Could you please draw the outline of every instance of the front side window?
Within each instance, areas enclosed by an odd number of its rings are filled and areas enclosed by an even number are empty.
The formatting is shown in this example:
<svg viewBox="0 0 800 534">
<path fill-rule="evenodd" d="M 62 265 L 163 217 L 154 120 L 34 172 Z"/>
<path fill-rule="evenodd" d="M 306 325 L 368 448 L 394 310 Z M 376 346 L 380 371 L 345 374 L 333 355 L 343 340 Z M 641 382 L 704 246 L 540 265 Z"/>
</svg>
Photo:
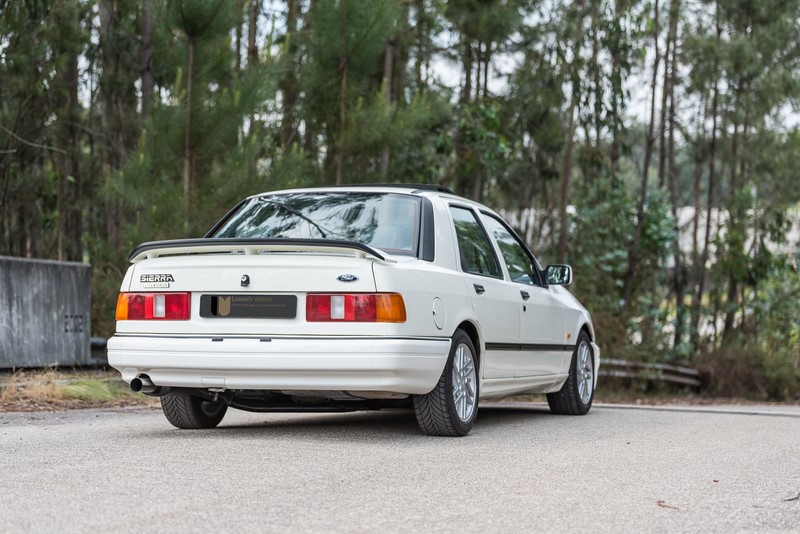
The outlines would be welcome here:
<svg viewBox="0 0 800 534">
<path fill-rule="evenodd" d="M 451 205 L 450 209 L 455 226 L 462 270 L 469 273 L 492 277 L 501 278 L 502 274 L 498 261 L 492 249 L 491 243 L 475 215 L 471 210 Z"/>
<path fill-rule="evenodd" d="M 255 197 L 246 203 L 212 236 L 222 238 L 291 238 L 345 240 L 359 242 L 393 254 L 406 255 L 417 255 L 420 214 L 420 198 L 409 195 L 388 193 L 314 192 Z"/>
<path fill-rule="evenodd" d="M 536 279 L 535 274 L 535 270 L 531 258 L 522 245 L 501 222 L 491 215 L 484 215 L 483 220 L 487 229 L 494 237 L 497 242 L 504 260 L 507 266 L 512 281 L 519 283 L 533 285 Z"/>
</svg>

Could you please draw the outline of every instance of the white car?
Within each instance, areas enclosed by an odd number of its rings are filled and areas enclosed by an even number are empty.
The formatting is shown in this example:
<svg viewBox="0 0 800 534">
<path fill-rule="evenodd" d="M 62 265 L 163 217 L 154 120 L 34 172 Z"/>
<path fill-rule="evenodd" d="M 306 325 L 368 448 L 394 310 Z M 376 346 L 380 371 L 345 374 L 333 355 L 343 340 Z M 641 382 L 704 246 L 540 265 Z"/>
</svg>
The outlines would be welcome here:
<svg viewBox="0 0 800 534">
<path fill-rule="evenodd" d="M 229 407 L 251 411 L 337 411 L 413 407 L 421 430 L 432 435 L 465 436 L 475 423 L 479 400 L 516 394 L 546 394 L 552 413 L 583 415 L 590 410 L 596 385 L 600 354 L 589 312 L 563 287 L 572 281 L 571 267 L 559 264 L 543 269 L 512 229 L 494 211 L 437 186 L 392 186 L 386 185 L 286 190 L 255 195 L 239 203 L 202 238 L 144 243 L 133 251 L 116 307 L 117 333 L 108 341 L 108 359 L 135 391 L 160 397 L 167 420 L 178 428 L 211 428 L 219 424 Z"/>
</svg>

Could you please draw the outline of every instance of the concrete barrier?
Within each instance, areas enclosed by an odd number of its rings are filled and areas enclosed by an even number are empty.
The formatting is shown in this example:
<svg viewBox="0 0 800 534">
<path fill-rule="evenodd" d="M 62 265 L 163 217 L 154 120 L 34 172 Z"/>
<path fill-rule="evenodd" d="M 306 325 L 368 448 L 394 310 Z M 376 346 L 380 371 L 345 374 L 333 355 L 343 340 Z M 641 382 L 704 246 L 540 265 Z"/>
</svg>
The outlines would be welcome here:
<svg viewBox="0 0 800 534">
<path fill-rule="evenodd" d="M 83 365 L 93 363 L 90 348 L 91 318 L 90 309 L 90 265 L 78 263 L 43 260 L 33 260 L 0 256 L 0 368 L 40 367 L 50 365 Z"/>
</svg>

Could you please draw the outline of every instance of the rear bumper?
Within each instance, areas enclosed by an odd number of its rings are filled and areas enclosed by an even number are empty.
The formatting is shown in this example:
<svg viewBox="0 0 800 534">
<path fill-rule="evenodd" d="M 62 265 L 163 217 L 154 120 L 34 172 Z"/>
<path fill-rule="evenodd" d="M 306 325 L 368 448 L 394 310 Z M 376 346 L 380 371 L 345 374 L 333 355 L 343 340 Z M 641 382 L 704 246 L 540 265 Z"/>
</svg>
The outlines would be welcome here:
<svg viewBox="0 0 800 534">
<path fill-rule="evenodd" d="M 433 338 L 315 337 L 174 337 L 118 335 L 108 340 L 108 357 L 110 365 L 120 371 L 124 380 L 129 382 L 138 375 L 146 374 L 156 386 L 199 388 L 219 387 L 229 389 L 373 391 L 412 394 L 423 394 L 431 391 L 439 379 L 449 354 L 450 340 Z"/>
</svg>

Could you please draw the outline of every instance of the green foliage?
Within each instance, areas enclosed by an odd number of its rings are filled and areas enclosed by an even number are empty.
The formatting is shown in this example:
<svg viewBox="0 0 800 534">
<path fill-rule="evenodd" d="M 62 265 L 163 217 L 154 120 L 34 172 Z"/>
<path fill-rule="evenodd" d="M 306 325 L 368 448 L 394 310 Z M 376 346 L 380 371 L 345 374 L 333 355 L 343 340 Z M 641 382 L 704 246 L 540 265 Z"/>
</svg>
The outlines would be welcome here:
<svg viewBox="0 0 800 534">
<path fill-rule="evenodd" d="M 474 182 L 476 176 L 485 177 L 493 177 L 497 175 L 504 161 L 510 152 L 509 143 L 502 131 L 497 103 L 491 102 L 480 102 L 462 106 L 459 124 L 460 140 L 462 151 L 457 167 L 456 186 L 457 190 L 466 191 Z"/>
<path fill-rule="evenodd" d="M 770 276 L 759 283 L 760 290 L 752 293 L 747 306 L 753 311 L 727 343 L 697 361 L 710 374 L 712 393 L 727 396 L 745 396 L 760 400 L 800 400 L 800 317 L 797 312 L 797 303 L 800 298 L 800 278 L 795 265 L 790 263 L 780 266 L 776 265 Z"/>
<path fill-rule="evenodd" d="M 637 361 L 660 361 L 670 351 L 667 327 L 670 317 L 665 304 L 668 272 L 663 268 L 674 236 L 674 222 L 664 193 L 658 190 L 647 198 L 642 234 L 640 268 L 636 276 L 629 320 L 623 313 L 623 281 L 627 271 L 628 248 L 634 234 L 636 219 L 635 200 L 622 188 L 612 188 L 609 194 L 608 188 L 596 183 L 581 185 L 575 206 L 576 212 L 570 221 L 573 237 L 569 259 L 576 271 L 575 293 L 593 314 L 596 329 L 610 347 L 614 347 L 614 357 L 626 358 Z"/>
</svg>

